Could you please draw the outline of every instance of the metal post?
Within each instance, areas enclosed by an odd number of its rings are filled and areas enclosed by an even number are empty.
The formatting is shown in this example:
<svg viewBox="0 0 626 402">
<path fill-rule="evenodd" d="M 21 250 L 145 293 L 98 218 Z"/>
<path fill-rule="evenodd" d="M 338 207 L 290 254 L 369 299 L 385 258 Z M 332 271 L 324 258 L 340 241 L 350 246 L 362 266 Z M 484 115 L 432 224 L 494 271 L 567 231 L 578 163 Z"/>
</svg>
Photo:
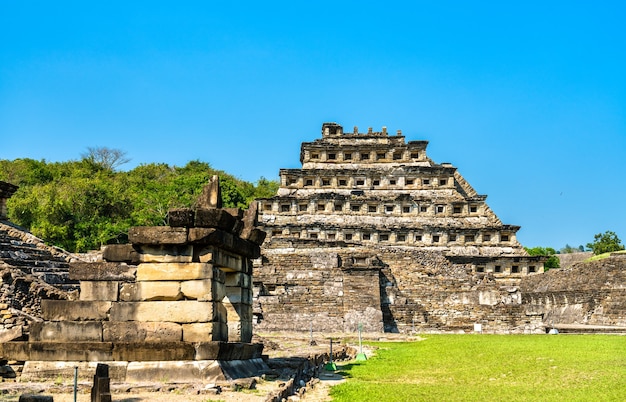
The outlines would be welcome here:
<svg viewBox="0 0 626 402">
<path fill-rule="evenodd" d="M 78 372 L 78 368 L 79 367 L 75 366 L 74 375 L 74 402 L 77 402 L 77 382 Z"/>
<path fill-rule="evenodd" d="M 360 322 L 358 326 L 359 334 L 359 352 L 362 353 L 363 353 L 362 348 L 362 325 Z"/>
<path fill-rule="evenodd" d="M 333 341 L 331 337 L 330 342 L 330 362 L 332 365 L 333 361 L 333 350 L 332 352 Z"/>
<path fill-rule="evenodd" d="M 330 371 L 336 371 L 337 369 L 336 365 L 333 361 L 333 354 L 332 349 L 333 341 L 331 337 L 330 339 L 330 350 L 329 361 L 325 366 L 325 370 Z"/>
</svg>

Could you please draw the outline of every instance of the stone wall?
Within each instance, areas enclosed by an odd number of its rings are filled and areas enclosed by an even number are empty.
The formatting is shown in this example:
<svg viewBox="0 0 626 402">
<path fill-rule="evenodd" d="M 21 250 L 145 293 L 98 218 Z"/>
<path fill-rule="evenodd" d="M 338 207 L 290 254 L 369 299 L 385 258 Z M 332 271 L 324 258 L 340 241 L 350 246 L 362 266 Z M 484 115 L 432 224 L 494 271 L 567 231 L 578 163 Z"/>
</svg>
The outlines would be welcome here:
<svg viewBox="0 0 626 402">
<path fill-rule="evenodd" d="M 579 263 L 569 268 L 557 269 L 552 269 L 542 275 L 524 278 L 521 282 L 522 300 L 523 304 L 544 315 L 544 323 L 549 326 L 562 324 L 569 325 L 594 325 L 626 327 L 626 255 L 620 254 L 613 254 L 610 258 L 587 263 Z"/>
<path fill-rule="evenodd" d="M 393 247 L 378 249 L 376 254 L 342 247 L 326 248 L 323 253 L 311 242 L 301 241 L 293 244 L 293 249 L 283 253 L 266 252 L 255 268 L 255 312 L 258 330 L 287 330 L 342 331 L 355 332 L 361 322 L 364 330 L 370 332 L 453 331 L 472 332 L 475 324 L 481 324 L 483 332 L 504 333 L 544 333 L 541 315 L 523 307 L 518 277 L 507 282 L 496 279 L 492 273 L 476 273 L 471 264 L 454 264 L 439 252 Z"/>
<path fill-rule="evenodd" d="M 568 268 L 589 258 L 593 256 L 593 252 L 577 252 L 575 253 L 567 253 L 557 254 L 559 261 L 560 268 Z"/>
</svg>

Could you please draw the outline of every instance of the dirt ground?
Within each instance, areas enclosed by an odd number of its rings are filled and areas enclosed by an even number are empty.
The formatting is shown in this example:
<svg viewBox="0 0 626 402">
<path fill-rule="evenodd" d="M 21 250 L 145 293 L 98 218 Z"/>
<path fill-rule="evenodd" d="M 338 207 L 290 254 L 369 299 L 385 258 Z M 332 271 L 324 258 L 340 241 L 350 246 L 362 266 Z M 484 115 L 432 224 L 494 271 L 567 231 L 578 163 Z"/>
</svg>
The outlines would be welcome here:
<svg viewBox="0 0 626 402">
<path fill-rule="evenodd" d="M 252 387 L 248 387 L 250 381 L 244 383 L 243 387 L 232 384 L 219 384 L 219 388 L 214 384 L 191 384 L 183 385 L 155 383 L 145 384 L 111 384 L 112 400 L 118 402 L 204 402 L 216 400 L 222 401 L 265 402 L 271 394 L 281 389 L 291 376 L 289 369 L 283 369 L 280 376 L 272 378 L 256 378 Z M 264 353 L 268 355 L 271 363 L 274 359 L 285 359 L 315 355 L 329 352 L 331 337 L 335 346 L 335 352 L 340 345 L 358 347 L 358 338 L 353 334 L 323 334 L 323 336 L 313 336 L 313 345 L 311 345 L 311 335 L 306 333 L 260 333 L 254 339 L 265 344 Z M 37 393 L 53 396 L 55 402 L 74 402 L 73 384 L 35 383 L 22 383 L 8 380 L 0 384 L 0 401 L 17 402 L 20 394 Z M 319 380 L 311 380 L 300 396 L 294 395 L 290 399 L 316 402 L 329 401 L 329 388 L 346 380 L 335 372 L 322 371 L 319 376 Z M 92 383 L 80 382 L 76 402 L 89 402 Z M 363 338 L 374 340 L 405 340 L 405 336 L 386 334 L 371 334 Z M 339 372 L 343 362 L 337 361 L 337 367 Z M 364 349 L 366 355 L 371 355 L 373 351 Z"/>
</svg>

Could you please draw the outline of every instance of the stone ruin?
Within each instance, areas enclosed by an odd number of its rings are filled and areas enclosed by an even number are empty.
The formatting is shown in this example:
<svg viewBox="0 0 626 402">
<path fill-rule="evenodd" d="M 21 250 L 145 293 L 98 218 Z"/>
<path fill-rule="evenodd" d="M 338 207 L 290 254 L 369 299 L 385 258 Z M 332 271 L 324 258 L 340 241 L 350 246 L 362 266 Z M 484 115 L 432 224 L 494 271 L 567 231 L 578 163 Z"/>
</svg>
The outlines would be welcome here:
<svg viewBox="0 0 626 402">
<path fill-rule="evenodd" d="M 41 300 L 41 319 L 31 323 L 29 341 L 4 342 L 0 346 L 0 356 L 25 363 L 22 374 L 24 381 L 73 375 L 74 367 L 78 367 L 81 378 L 92 378 L 99 362 L 109 366 L 111 380 L 123 382 L 137 382 L 164 379 L 172 383 L 205 381 L 214 382 L 252 376 L 267 367 L 261 357 L 263 345 L 250 343 L 252 338 L 252 259 L 258 258 L 265 233 L 256 227 L 257 213 L 254 207 L 247 210 L 221 208 L 218 179 L 214 176 L 194 208 L 169 210 L 167 226 L 130 228 L 128 245 L 110 245 L 104 249 L 102 262 L 71 262 L 69 268 L 69 278 L 80 282 L 79 300 Z"/>
<path fill-rule="evenodd" d="M 523 278 L 521 282 L 522 302 L 527 308 L 541 314 L 547 329 L 555 328 L 562 332 L 579 332 L 626 333 L 626 253 L 612 253 L 609 258 L 588 262 L 580 262 L 566 268 L 552 269 L 542 275 Z"/>
<path fill-rule="evenodd" d="M 46 245 L 43 241 L 10 222 L 7 217 L 6 210 L 7 200 L 14 194 L 18 187 L 5 182 L 0 182 L 0 343 L 28 337 L 30 323 L 41 315 L 41 299 L 67 299 L 67 292 L 77 288 L 78 283 L 69 279 L 69 262 L 74 259 L 73 255 L 58 248 Z"/>
<path fill-rule="evenodd" d="M 237 209 L 222 209 L 217 182 L 206 187 L 196 208 L 169 211 L 169 227 L 130 229 L 131 245 L 106 247 L 103 263 L 80 263 L 74 255 L 49 245 L 6 220 L 6 201 L 18 188 L 0 181 L 0 357 L 12 355 L 14 360 L 32 360 L 25 373 L 56 367 L 48 373 L 68 372 L 78 360 L 91 376 L 97 359 L 118 360 L 112 368 L 112 377 L 119 381 L 143 371 L 136 367 L 160 366 L 162 375 L 179 363 L 196 373 L 217 355 L 219 367 L 235 366 L 237 360 L 256 361 L 260 347 L 248 344 L 253 325 L 260 330 L 319 331 L 356 331 L 360 323 L 365 331 L 410 332 L 451 332 L 540 333 L 554 327 L 564 330 L 569 326 L 592 331 L 626 331 L 626 290 L 624 286 L 624 257 L 617 255 L 606 261 L 543 273 L 543 257 L 529 257 L 515 238 L 520 226 L 503 224 L 485 202 L 487 196 L 478 194 L 450 163 L 435 164 L 426 154 L 427 141 L 406 141 L 401 132 L 389 136 L 387 130 L 345 133 L 339 124 L 324 123 L 321 138 L 301 145 L 302 169 L 281 169 L 278 195 L 253 203 L 245 213 Z M 194 322 L 169 321 L 180 311 L 190 315 L 203 311 L 214 309 Z M 62 302 L 69 294 L 81 284 L 80 301 Z M 82 335 L 81 346 L 96 345 L 92 351 L 69 345 Z M 167 317 L 149 318 L 157 305 Z M 191 271 L 191 277 L 166 276 Z M 155 354 L 145 351 L 153 345 L 161 351 Z M 31 343 L 24 342 L 32 327 Z M 82 334 L 76 327 L 94 331 Z M 53 335 L 62 340 L 57 348 Z"/>
<path fill-rule="evenodd" d="M 254 289 L 255 295 L 255 324 L 262 330 L 356 331 L 359 324 L 367 331 L 408 332 L 413 330 L 450 331 L 471 331 L 475 328 L 496 332 L 540 332 L 544 330 L 541 315 L 524 308 L 519 287 L 521 278 L 542 274 L 544 257 L 529 256 L 515 238 L 520 226 L 503 224 L 485 202 L 487 196 L 478 194 L 451 163 L 434 163 L 427 155 L 427 141 L 406 141 L 401 132 L 391 136 L 384 126 L 381 132 L 360 133 L 356 127 L 353 132 L 344 132 L 343 127 L 335 123 L 323 123 L 322 138 L 302 144 L 300 155 L 302 169 L 280 169 L 280 187 L 276 196 L 259 200 L 260 224 L 269 236 L 262 249 L 262 257 L 255 261 Z"/>
</svg>

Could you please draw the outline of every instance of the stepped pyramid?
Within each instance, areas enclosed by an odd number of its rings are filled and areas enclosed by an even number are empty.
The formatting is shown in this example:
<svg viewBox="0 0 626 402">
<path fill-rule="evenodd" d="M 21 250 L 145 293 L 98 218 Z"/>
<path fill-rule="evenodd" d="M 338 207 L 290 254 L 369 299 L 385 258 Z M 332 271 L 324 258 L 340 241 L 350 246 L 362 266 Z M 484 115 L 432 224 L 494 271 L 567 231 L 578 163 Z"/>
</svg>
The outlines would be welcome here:
<svg viewBox="0 0 626 402">
<path fill-rule="evenodd" d="M 501 285 L 514 285 L 523 276 L 543 272 L 543 260 L 528 255 L 515 237 L 520 226 L 503 224 L 485 202 L 487 196 L 478 194 L 451 163 L 434 163 L 427 155 L 427 141 L 407 141 L 400 131 L 391 136 L 384 126 L 381 132 L 359 133 L 357 128 L 348 134 L 337 123 L 323 123 L 321 139 L 302 144 L 300 155 L 302 169 L 280 169 L 280 189 L 276 196 L 259 200 L 260 222 L 269 237 L 263 248 L 263 259 L 257 261 L 256 284 L 256 313 L 258 325 L 271 329 L 308 329 L 312 321 L 320 328 L 350 330 L 363 321 L 370 330 L 398 331 L 398 327 L 408 325 L 396 310 L 398 304 L 414 306 L 410 320 L 412 326 L 418 313 L 420 322 L 432 314 L 421 300 L 423 295 L 415 294 L 412 275 L 438 275 L 471 281 L 472 276 L 492 278 Z M 397 274 L 393 271 L 396 264 L 402 270 Z M 295 314 L 303 319 L 288 319 Z M 439 322 L 440 328 L 449 325 Z"/>
</svg>

